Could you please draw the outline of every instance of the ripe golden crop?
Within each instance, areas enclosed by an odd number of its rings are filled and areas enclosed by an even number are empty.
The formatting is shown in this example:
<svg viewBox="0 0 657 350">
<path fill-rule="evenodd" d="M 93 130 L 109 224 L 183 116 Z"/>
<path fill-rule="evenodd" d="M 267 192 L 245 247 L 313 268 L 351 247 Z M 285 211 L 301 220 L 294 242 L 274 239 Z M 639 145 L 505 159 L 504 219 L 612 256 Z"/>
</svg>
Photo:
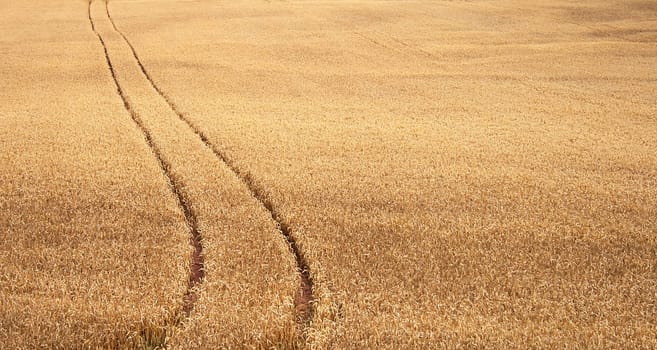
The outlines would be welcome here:
<svg viewBox="0 0 657 350">
<path fill-rule="evenodd" d="M 11 347 L 46 347 L 289 348 L 657 348 L 657 167 L 656 82 L 657 7 L 646 1 L 390 1 L 354 0 L 336 2 L 298 1 L 109 1 L 90 2 L 0 1 L 0 82 L 7 87 L 0 96 L 0 263 L 0 342 Z"/>
</svg>

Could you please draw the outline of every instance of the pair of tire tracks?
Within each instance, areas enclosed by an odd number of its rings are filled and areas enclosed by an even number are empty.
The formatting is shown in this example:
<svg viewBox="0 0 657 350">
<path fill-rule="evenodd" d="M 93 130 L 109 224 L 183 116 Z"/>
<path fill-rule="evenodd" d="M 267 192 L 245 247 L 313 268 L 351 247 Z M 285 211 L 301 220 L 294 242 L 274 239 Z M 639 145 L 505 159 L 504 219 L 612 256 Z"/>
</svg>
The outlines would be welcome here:
<svg viewBox="0 0 657 350">
<path fill-rule="evenodd" d="M 294 257 L 300 278 L 300 284 L 295 300 L 295 307 L 297 319 L 300 326 L 300 334 L 305 334 L 305 330 L 310 324 L 314 315 L 313 281 L 311 275 L 309 265 L 301 251 L 295 238 L 292 234 L 289 227 L 261 187 L 257 185 L 250 175 L 245 173 L 230 159 L 213 144 L 209 140 L 205 133 L 185 116 L 155 82 L 143 64 L 135 48 L 123 32 L 119 30 L 110 13 L 108 1 L 104 1 L 105 13 L 114 31 L 120 36 L 130 49 L 134 59 L 143 75 L 162 100 L 164 100 L 172 112 L 203 142 L 204 146 L 238 178 L 247 188 L 260 205 L 266 209 L 278 230 L 287 243 L 290 252 Z M 181 185 L 172 174 L 171 166 L 164 158 L 161 151 L 153 140 L 152 131 L 148 129 L 136 111 L 117 77 L 116 70 L 111 59 L 106 41 L 97 29 L 92 14 L 91 7 L 94 0 L 88 0 L 88 15 L 91 28 L 97 37 L 103 48 L 107 65 L 119 95 L 132 119 L 144 136 L 145 140 L 158 162 L 176 199 L 177 203 L 184 215 L 186 223 L 190 231 L 190 245 L 194 248 L 191 264 L 191 271 L 186 294 L 184 298 L 183 311 L 186 317 L 191 313 L 198 298 L 198 289 L 205 278 L 202 236 L 198 228 L 197 218 L 181 190 Z"/>
<path fill-rule="evenodd" d="M 370 31 L 370 34 L 366 34 L 361 31 L 354 31 L 353 34 L 375 45 L 390 51 L 398 53 L 415 55 L 420 56 L 439 62 L 441 60 L 436 55 L 416 45 L 410 44 L 392 35 L 386 33 L 375 31 Z M 379 36 L 378 40 L 371 34 L 375 34 Z M 397 48 L 393 46 L 398 46 Z"/>
<path fill-rule="evenodd" d="M 178 206 L 184 214 L 186 226 L 190 229 L 190 245 L 194 248 L 191 263 L 191 273 L 189 278 L 187 291 L 184 299 L 183 310 L 186 315 L 189 315 L 198 296 L 194 288 L 201 284 L 205 275 L 204 272 L 204 259 L 200 233 L 198 229 L 197 220 L 189 205 L 185 200 L 181 192 L 180 187 L 171 174 L 170 165 L 162 156 L 162 152 L 158 148 L 153 141 L 151 133 L 145 126 L 143 122 L 131 106 L 123 89 L 118 81 L 114 67 L 110 58 L 107 46 L 104 39 L 97 30 L 91 14 L 91 6 L 92 0 L 88 1 L 88 15 L 92 30 L 98 38 L 103 48 L 106 61 L 111 75 L 118 93 L 126 110 L 130 115 L 133 121 L 142 133 L 147 144 L 151 150 L 164 174 L 168 184 L 174 195 Z"/>
<path fill-rule="evenodd" d="M 394 48 L 391 44 L 387 44 L 382 40 L 378 40 L 373 37 L 362 32 L 354 31 L 353 34 L 377 46 L 395 53 L 405 53 L 405 51 L 427 61 L 440 64 L 446 63 L 438 56 L 420 47 L 410 44 L 391 35 L 380 32 L 371 32 L 377 34 L 381 37 L 387 37 L 391 43 L 399 44 L 400 48 Z M 524 79 L 510 75 L 502 77 L 508 79 L 535 91 L 540 95 L 548 94 L 557 98 L 564 98 L 599 107 L 603 107 L 606 105 L 580 95 L 575 96 L 571 93 L 558 91 L 553 88 L 541 88 L 536 84 L 529 82 Z M 610 97 L 623 102 L 630 102 L 626 100 L 610 96 Z M 574 25 L 575 23 L 568 22 Z"/>
</svg>

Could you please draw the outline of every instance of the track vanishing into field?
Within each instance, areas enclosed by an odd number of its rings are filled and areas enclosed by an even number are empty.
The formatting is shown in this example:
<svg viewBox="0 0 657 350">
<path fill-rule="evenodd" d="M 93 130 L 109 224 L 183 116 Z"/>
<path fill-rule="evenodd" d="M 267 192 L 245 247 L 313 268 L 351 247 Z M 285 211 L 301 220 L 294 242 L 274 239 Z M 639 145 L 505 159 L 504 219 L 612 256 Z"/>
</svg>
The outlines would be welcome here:
<svg viewBox="0 0 657 350">
<path fill-rule="evenodd" d="M 165 175 L 190 228 L 191 244 L 194 249 L 188 291 L 185 297 L 183 311 L 187 317 L 192 311 L 199 296 L 198 291 L 205 277 L 204 263 L 203 236 L 198 224 L 199 218 L 195 206 L 203 207 L 189 190 L 194 182 L 200 181 L 196 173 L 190 172 L 191 164 L 203 164 L 205 171 L 227 167 L 248 189 L 251 195 L 269 214 L 281 235 L 285 240 L 296 262 L 300 283 L 295 300 L 296 317 L 299 324 L 299 334 L 304 334 L 313 317 L 313 285 L 309 266 L 288 226 L 262 189 L 231 160 L 215 146 L 199 128 L 180 112 L 171 100 L 154 81 L 139 57 L 133 45 L 119 29 L 112 18 L 107 1 L 102 1 L 104 8 L 94 5 L 102 2 L 90 0 L 88 12 L 90 25 L 102 45 L 109 70 L 126 109 L 144 136 L 145 140 L 155 155 Z"/>
<path fill-rule="evenodd" d="M 110 20 L 114 29 L 124 40 L 131 50 L 136 61 L 145 77 L 147 78 L 151 85 L 157 92 L 167 103 L 175 114 L 188 125 L 191 130 L 200 138 L 209 149 L 239 177 L 242 182 L 246 184 L 252 194 L 269 212 L 288 243 L 297 263 L 301 276 L 301 284 L 296 302 L 297 309 L 299 310 L 299 316 L 304 324 L 309 323 L 312 318 L 312 303 L 313 299 L 312 290 L 312 282 L 309 265 L 299 249 L 295 239 L 291 233 L 289 227 L 284 221 L 279 213 L 271 202 L 266 197 L 264 190 L 257 186 L 253 180 L 239 169 L 236 164 L 224 155 L 219 149 L 209 142 L 208 138 L 201 130 L 182 114 L 171 100 L 160 88 L 154 81 L 144 66 L 131 42 L 128 39 L 117 27 L 109 11 L 109 6 L 107 1 L 105 5 L 107 16 Z"/>
<path fill-rule="evenodd" d="M 198 286 L 202 281 L 204 277 L 204 263 L 203 250 L 201 242 L 201 236 L 198 230 L 197 220 L 190 207 L 181 193 L 180 186 L 172 175 L 170 170 L 171 166 L 162 158 L 162 153 L 154 143 L 151 133 L 146 127 L 141 119 L 131 106 L 123 89 L 117 79 L 116 72 L 109 55 L 108 49 L 104 39 L 96 29 L 96 26 L 91 14 L 91 5 L 92 1 L 89 1 L 88 15 L 92 29 L 97 36 L 102 45 L 110 72 L 117 89 L 117 92 L 123 102 L 125 108 L 131 116 L 133 120 L 143 134 L 146 142 L 156 158 L 163 172 L 172 191 L 175 195 L 178 205 L 184 215 L 186 223 L 190 230 L 190 243 L 194 249 L 191 264 L 191 273 L 189 279 L 188 289 L 185 297 L 183 309 L 186 315 L 190 313 L 197 298 L 194 287 Z"/>
</svg>

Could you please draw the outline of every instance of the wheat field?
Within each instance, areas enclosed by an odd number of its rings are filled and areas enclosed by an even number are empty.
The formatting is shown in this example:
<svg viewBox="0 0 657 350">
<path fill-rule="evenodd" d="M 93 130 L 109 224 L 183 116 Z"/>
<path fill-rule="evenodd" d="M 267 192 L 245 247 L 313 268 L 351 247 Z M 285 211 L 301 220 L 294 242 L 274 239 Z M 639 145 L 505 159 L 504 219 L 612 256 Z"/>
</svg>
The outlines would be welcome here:
<svg viewBox="0 0 657 350">
<path fill-rule="evenodd" d="M 388 349 L 485 348 L 652 349 L 657 347 L 657 2 L 643 0 L 541 1 L 515 0 L 430 1 L 324 0 L 0 0 L 0 349 Z"/>
</svg>

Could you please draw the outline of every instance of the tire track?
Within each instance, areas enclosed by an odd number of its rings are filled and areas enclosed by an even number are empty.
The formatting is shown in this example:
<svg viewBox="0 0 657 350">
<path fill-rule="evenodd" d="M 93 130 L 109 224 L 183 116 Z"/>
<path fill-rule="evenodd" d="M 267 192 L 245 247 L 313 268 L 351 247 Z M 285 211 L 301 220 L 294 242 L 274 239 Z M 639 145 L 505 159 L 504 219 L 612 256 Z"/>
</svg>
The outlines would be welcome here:
<svg viewBox="0 0 657 350">
<path fill-rule="evenodd" d="M 542 88 L 537 85 L 512 75 L 507 75 L 502 78 L 513 81 L 528 88 L 533 90 L 541 95 L 550 95 L 556 98 L 563 98 L 599 107 L 606 107 L 604 103 L 593 100 L 580 94 L 576 96 L 571 92 L 563 92 L 550 87 Z M 420 47 L 408 43 L 389 34 L 381 32 L 373 32 L 388 38 L 393 42 L 408 49 L 410 52 L 414 52 L 418 56 L 424 57 L 426 60 L 440 64 L 446 64 L 438 56 Z M 404 48 L 393 48 L 394 45 L 386 45 L 360 32 L 352 32 L 360 37 L 376 45 L 394 52 L 404 53 Z M 617 101 L 622 102 L 632 103 L 631 101 L 613 96 L 609 96 Z"/>
<path fill-rule="evenodd" d="M 306 328 L 311 324 L 314 314 L 313 281 L 308 263 L 300 249 L 296 239 L 292 234 L 290 228 L 272 202 L 268 198 L 266 191 L 256 184 L 250 175 L 243 172 L 239 167 L 211 142 L 203 131 L 186 117 L 155 82 L 143 64 L 131 42 L 116 25 L 109 10 L 109 2 L 105 0 L 105 10 L 114 30 L 121 36 L 130 49 L 141 71 L 152 87 L 167 104 L 172 111 L 198 136 L 208 149 L 236 175 L 238 179 L 246 185 L 252 195 L 269 213 L 281 234 L 288 244 L 291 253 L 294 257 L 300 277 L 300 284 L 295 301 L 295 306 L 298 321 L 301 326 L 301 333 L 305 335 Z"/>
<path fill-rule="evenodd" d="M 416 45 L 412 45 L 405 42 L 391 35 L 384 33 L 379 32 L 379 33 L 387 36 L 393 41 L 415 52 L 435 60 L 440 60 L 440 58 L 436 56 L 432 53 Z"/>
<path fill-rule="evenodd" d="M 183 312 L 187 317 L 193 309 L 195 301 L 198 299 L 197 287 L 201 284 L 205 276 L 204 269 L 204 265 L 203 248 L 201 242 L 201 235 L 198 229 L 197 220 L 189 205 L 185 200 L 170 170 L 170 166 L 163 158 L 160 151 L 154 143 L 151 134 L 144 125 L 140 118 L 131 106 L 122 88 L 117 79 L 115 70 L 109 55 L 106 43 L 100 34 L 97 30 L 91 14 L 91 5 L 93 0 L 88 1 L 88 17 L 92 30 L 98 38 L 103 48 L 106 61 L 118 94 L 123 102 L 124 107 L 131 117 L 133 121 L 142 133 L 147 144 L 155 156 L 176 199 L 178 207 L 182 210 L 185 218 L 185 222 L 190 231 L 190 244 L 193 248 L 192 260 L 190 263 L 190 268 L 191 272 L 189 278 L 187 291 L 184 297 Z"/>
<path fill-rule="evenodd" d="M 388 38 L 388 44 L 382 43 L 386 40 L 377 40 L 368 35 L 358 31 L 351 32 L 375 45 L 397 53 L 408 53 L 415 56 L 424 56 L 437 62 L 440 63 L 440 58 L 428 51 L 418 46 L 409 44 L 393 36 L 386 33 L 374 31 L 373 34 L 379 34 L 380 38 L 384 36 Z"/>
<path fill-rule="evenodd" d="M 353 32 L 353 33 L 358 36 L 366 40 L 375 45 L 389 50 L 393 50 L 393 49 L 366 35 L 360 32 L 356 31 Z"/>
</svg>

